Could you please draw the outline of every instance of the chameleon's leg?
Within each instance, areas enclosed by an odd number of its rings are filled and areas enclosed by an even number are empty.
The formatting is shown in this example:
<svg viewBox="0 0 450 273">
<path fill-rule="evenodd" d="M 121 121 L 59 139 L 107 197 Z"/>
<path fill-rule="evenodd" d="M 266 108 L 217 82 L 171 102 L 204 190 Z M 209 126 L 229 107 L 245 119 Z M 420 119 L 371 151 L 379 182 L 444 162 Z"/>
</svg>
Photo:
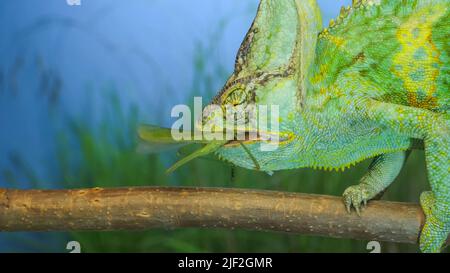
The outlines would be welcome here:
<svg viewBox="0 0 450 273">
<path fill-rule="evenodd" d="M 420 238 L 420 247 L 423 252 L 439 252 L 450 232 L 450 124 L 444 115 L 423 109 L 381 102 L 373 100 L 370 100 L 363 103 L 359 109 L 364 109 L 364 115 L 381 125 L 395 131 L 399 134 L 414 138 L 423 139 L 425 148 L 425 154 L 429 181 L 431 186 L 432 192 L 422 194 L 421 199 L 421 203 L 426 216 L 426 222 L 422 230 Z"/>
<path fill-rule="evenodd" d="M 361 205 L 366 205 L 368 201 L 374 198 L 381 193 L 392 183 L 399 173 L 403 166 L 407 155 L 407 151 L 400 151 L 395 153 L 383 154 L 376 157 L 369 166 L 369 169 L 365 176 L 364 175 L 358 185 L 351 186 L 345 190 L 343 194 L 344 202 L 349 213 L 352 207 L 354 207 L 357 213 L 360 214 Z"/>
</svg>

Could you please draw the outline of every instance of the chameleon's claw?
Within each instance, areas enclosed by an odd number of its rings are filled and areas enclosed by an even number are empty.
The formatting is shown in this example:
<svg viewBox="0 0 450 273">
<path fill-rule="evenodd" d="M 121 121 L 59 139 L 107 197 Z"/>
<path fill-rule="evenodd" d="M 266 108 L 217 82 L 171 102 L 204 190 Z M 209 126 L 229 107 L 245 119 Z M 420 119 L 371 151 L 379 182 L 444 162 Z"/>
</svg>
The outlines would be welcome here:
<svg viewBox="0 0 450 273">
<path fill-rule="evenodd" d="M 360 205 L 354 205 L 355 210 L 358 216 L 361 216 Z"/>
<path fill-rule="evenodd" d="M 442 212 L 436 210 L 434 205 L 435 203 L 435 195 L 431 192 L 423 192 L 420 197 L 420 202 L 423 210 L 426 217 L 425 225 L 422 229 L 420 237 L 420 248 L 422 252 L 431 253 L 435 253 L 440 252 L 445 242 L 450 231 L 450 222 L 441 220 L 446 218 L 445 216 L 450 212 L 446 211 Z M 444 213 L 444 217 L 436 217 L 439 215 L 443 215 Z"/>
<path fill-rule="evenodd" d="M 367 190 L 366 190 L 360 185 L 355 185 L 346 189 L 343 194 L 344 203 L 345 203 L 347 211 L 351 213 L 351 208 L 352 206 L 355 210 L 358 216 L 362 216 L 361 215 L 362 208 L 366 206 L 369 199 L 368 196 Z"/>
<path fill-rule="evenodd" d="M 350 213 L 351 213 L 351 202 L 348 202 L 344 200 L 347 212 Z"/>
</svg>

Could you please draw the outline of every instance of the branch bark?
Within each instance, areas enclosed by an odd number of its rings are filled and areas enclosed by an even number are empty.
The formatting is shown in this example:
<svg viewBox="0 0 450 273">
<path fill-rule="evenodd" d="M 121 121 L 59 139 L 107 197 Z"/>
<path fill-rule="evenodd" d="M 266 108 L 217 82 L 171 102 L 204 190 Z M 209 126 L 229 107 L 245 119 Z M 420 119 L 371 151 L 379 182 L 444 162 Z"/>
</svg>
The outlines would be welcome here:
<svg viewBox="0 0 450 273">
<path fill-rule="evenodd" d="M 137 187 L 136 188 L 60 190 L 26 190 L 0 189 L 0 231 L 63 231 L 86 230 L 134 230 L 156 228 L 175 228 L 190 227 L 239 229 L 273 231 L 333 237 L 411 243 L 417 243 L 420 230 L 424 222 L 424 216 L 420 207 L 415 204 L 381 201 L 371 201 L 360 217 L 346 212 L 340 197 L 294 193 L 237 189 L 207 188 L 183 188 Z"/>
</svg>

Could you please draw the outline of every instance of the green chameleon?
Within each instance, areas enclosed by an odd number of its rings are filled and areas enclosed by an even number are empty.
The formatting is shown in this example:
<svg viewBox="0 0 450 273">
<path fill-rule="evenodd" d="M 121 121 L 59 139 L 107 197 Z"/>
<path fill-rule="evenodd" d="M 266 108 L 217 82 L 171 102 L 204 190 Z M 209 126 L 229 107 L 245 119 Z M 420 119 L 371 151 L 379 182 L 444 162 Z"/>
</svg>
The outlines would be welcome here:
<svg viewBox="0 0 450 273">
<path fill-rule="evenodd" d="M 211 104 L 239 106 L 254 105 L 279 105 L 279 147 L 274 151 L 261 151 L 260 146 L 263 139 L 257 138 L 240 141 L 212 141 L 173 166 L 170 171 L 197 157 L 213 153 L 223 160 L 248 169 L 256 169 L 270 173 L 279 170 L 309 167 L 340 170 L 369 158 L 374 158 L 367 173 L 358 184 L 345 190 L 342 196 L 348 211 L 353 207 L 358 213 L 367 202 L 383 192 L 398 175 L 411 149 L 424 149 L 429 180 L 432 191 L 423 193 L 420 198 L 426 219 L 420 238 L 420 247 L 423 252 L 440 252 L 450 231 L 450 91 L 450 0 L 354 0 L 351 7 L 343 7 L 338 18 L 331 20 L 328 28 L 322 28 L 320 10 L 314 0 L 262 0 L 255 19 L 237 54 L 234 72 Z M 149 142 L 171 143 L 166 133 L 156 127 L 143 126 L 140 130 L 140 137 Z M 215 121 L 206 117 L 203 122 Z"/>
</svg>

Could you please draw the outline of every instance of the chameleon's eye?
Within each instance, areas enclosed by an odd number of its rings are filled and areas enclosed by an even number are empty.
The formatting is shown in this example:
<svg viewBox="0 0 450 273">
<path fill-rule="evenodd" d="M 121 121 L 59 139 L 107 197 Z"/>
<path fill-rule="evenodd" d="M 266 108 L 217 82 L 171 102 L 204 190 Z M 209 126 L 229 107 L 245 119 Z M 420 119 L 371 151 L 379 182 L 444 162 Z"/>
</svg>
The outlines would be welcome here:
<svg viewBox="0 0 450 273">
<path fill-rule="evenodd" d="M 247 92 L 241 87 L 236 87 L 229 92 L 224 101 L 226 105 L 227 104 L 234 106 L 240 105 L 246 102 L 247 98 Z"/>
</svg>

